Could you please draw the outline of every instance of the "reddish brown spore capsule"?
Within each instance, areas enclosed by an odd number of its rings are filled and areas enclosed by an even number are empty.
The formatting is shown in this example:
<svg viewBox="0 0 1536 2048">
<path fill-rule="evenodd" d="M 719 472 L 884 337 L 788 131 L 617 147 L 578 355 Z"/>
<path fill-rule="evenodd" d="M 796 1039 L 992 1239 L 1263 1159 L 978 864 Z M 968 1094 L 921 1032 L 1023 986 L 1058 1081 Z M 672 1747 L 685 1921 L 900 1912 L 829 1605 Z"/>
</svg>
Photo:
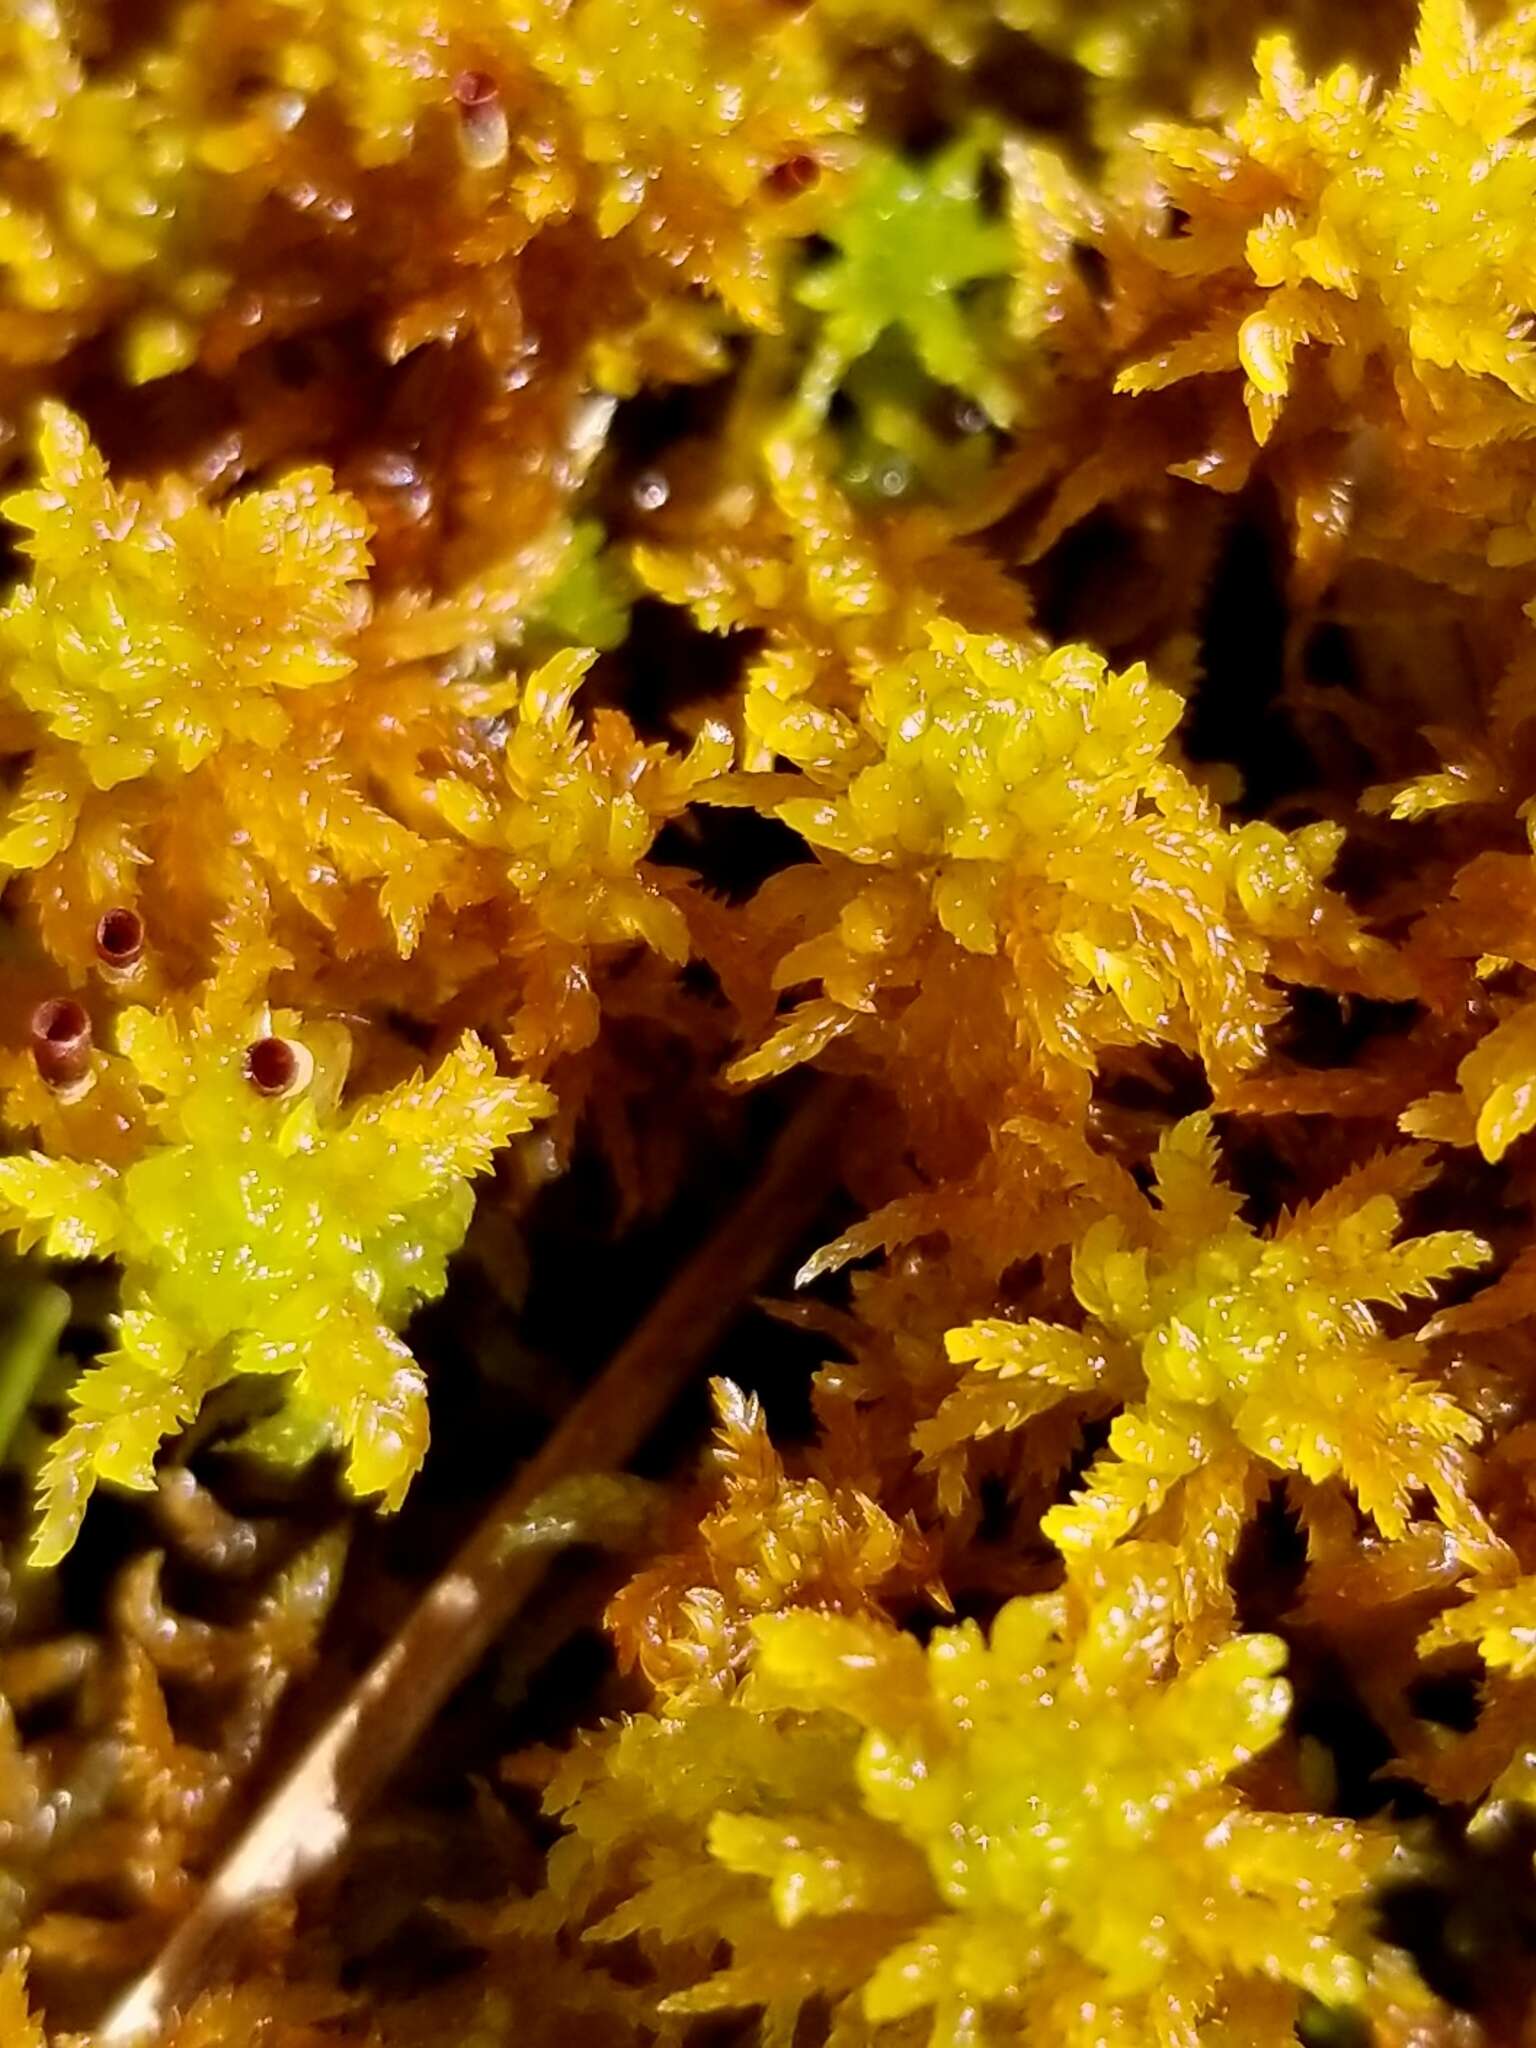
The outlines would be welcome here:
<svg viewBox="0 0 1536 2048">
<path fill-rule="evenodd" d="M 276 1036 L 267 1036 L 254 1042 L 247 1050 L 245 1058 L 245 1073 L 252 1087 L 260 1094 L 271 1097 L 282 1095 L 292 1087 L 299 1076 L 301 1063 L 298 1050 L 289 1040 Z"/>
<path fill-rule="evenodd" d="M 96 929 L 95 947 L 98 958 L 105 967 L 121 970 L 133 967 L 142 956 L 144 945 L 144 930 L 141 918 L 131 909 L 119 907 L 108 911 L 101 917 Z"/>
<path fill-rule="evenodd" d="M 458 137 L 460 154 L 467 167 L 477 171 L 488 171 L 499 167 L 507 161 L 510 140 L 507 116 L 494 80 L 482 71 L 464 71 L 455 79 L 453 91 L 460 115 Z"/>
<path fill-rule="evenodd" d="M 820 181 L 821 165 L 815 157 L 807 154 L 800 154 L 782 161 L 769 172 L 764 182 L 770 196 L 781 199 L 793 198 L 814 187 Z"/>
<path fill-rule="evenodd" d="M 465 70 L 457 75 L 453 84 L 453 95 L 459 105 L 468 112 L 491 105 L 498 97 L 496 83 L 487 73 L 477 70 Z"/>
<path fill-rule="evenodd" d="M 84 1007 L 72 998 L 62 997 L 44 1001 L 33 1013 L 30 1028 L 32 1054 L 39 1076 L 51 1089 L 69 1089 L 84 1080 L 90 1072 L 93 1040 L 91 1021 Z"/>
</svg>

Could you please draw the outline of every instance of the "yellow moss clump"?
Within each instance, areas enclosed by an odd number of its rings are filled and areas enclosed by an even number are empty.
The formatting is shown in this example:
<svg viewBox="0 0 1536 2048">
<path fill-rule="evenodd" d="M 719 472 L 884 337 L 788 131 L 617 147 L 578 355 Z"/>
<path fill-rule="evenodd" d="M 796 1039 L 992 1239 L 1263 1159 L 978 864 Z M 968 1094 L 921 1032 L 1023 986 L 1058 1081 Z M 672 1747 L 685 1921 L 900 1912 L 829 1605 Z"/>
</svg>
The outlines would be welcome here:
<svg viewBox="0 0 1536 2048">
<path fill-rule="evenodd" d="M 1219 298 L 1214 312 L 1173 352 L 1122 373 L 1121 389 L 1144 391 L 1175 377 L 1242 364 L 1255 434 L 1266 439 L 1289 390 L 1296 351 L 1312 344 L 1337 353 L 1330 372 L 1342 396 L 1378 354 L 1412 376 L 1401 401 L 1438 417 L 1439 438 L 1466 445 L 1519 430 L 1512 401 L 1531 396 L 1534 357 L 1516 329 L 1529 265 L 1529 202 L 1536 189 L 1536 155 L 1514 136 L 1524 122 L 1533 84 L 1529 24 L 1516 12 L 1482 33 L 1464 0 L 1427 0 L 1415 49 L 1393 88 L 1381 94 L 1353 65 L 1343 64 L 1313 84 L 1284 36 L 1263 41 L 1256 56 L 1260 89 L 1223 144 L 1186 127 L 1155 127 L 1143 132 L 1172 198 L 1190 209 L 1191 227 L 1160 259 L 1172 280 L 1195 280 Z"/>
<path fill-rule="evenodd" d="M 734 1070 L 742 1080 L 774 1072 L 913 996 L 947 946 L 997 962 L 983 983 L 1007 1019 L 1023 1059 L 1071 1101 L 1106 1048 L 1163 1043 L 1198 1049 L 1218 1081 L 1256 1064 L 1279 1003 L 1268 977 L 1272 958 L 1354 981 L 1369 979 L 1380 952 L 1323 883 L 1340 835 L 1322 824 L 1289 836 L 1263 824 L 1231 830 L 1170 749 L 1181 700 L 1138 667 L 1116 674 L 1090 648 L 1017 645 L 934 622 L 928 651 L 867 674 L 857 727 L 844 722 L 838 788 L 778 803 L 777 814 L 818 851 L 824 871 L 791 872 L 770 897 L 772 913 L 804 930 L 774 971 L 781 987 L 819 980 L 824 990 Z M 786 721 L 778 744 L 793 759 L 799 736 Z M 815 726 L 805 736 L 812 767 L 825 742 Z"/>
<path fill-rule="evenodd" d="M 228 279 L 209 259 L 214 244 L 203 210 L 194 139 L 184 118 L 167 119 L 175 101 L 133 76 L 101 76 L 91 47 L 103 30 L 97 7 L 67 7 L 42 0 L 7 10 L 0 28 L 0 128 L 11 153 L 0 187 L 0 252 L 7 278 L 0 304 L 0 347 L 7 359 L 28 364 L 61 356 L 115 315 L 128 317 L 127 359 L 158 374 L 180 368 L 191 358 L 195 320 L 227 289 Z"/>
<path fill-rule="evenodd" d="M 355 772 L 338 760 L 337 693 L 354 671 L 356 634 L 367 618 L 368 525 L 359 506 L 315 468 L 214 511 L 182 484 L 117 489 L 80 422 L 57 405 L 42 408 L 39 433 L 40 483 L 5 502 L 33 568 L 0 615 L 1 693 L 20 713 L 31 760 L 0 837 L 0 860 L 34 878 L 29 887 L 62 955 L 79 959 L 90 927 L 81 910 L 130 902 L 138 895 L 137 870 L 150 861 L 155 882 L 207 913 L 243 903 L 269 882 L 319 908 L 342 879 L 372 884 L 402 946 L 408 949 L 440 872 L 415 834 L 362 795 Z"/>
<path fill-rule="evenodd" d="M 556 655 L 519 690 L 508 691 L 510 716 L 501 764 L 501 787 L 487 791 L 457 777 L 438 780 L 432 792 L 443 820 L 484 854 L 490 893 L 499 889 L 527 906 L 541 939 L 541 976 L 551 988 L 564 983 L 562 1044 L 568 1051 L 590 1041 L 597 1028 L 598 1005 L 589 988 L 593 956 L 639 942 L 676 965 L 690 955 L 686 871 L 659 867 L 647 858 L 659 829 L 686 813 L 728 766 L 734 749 L 730 732 L 718 722 L 706 722 L 687 755 L 640 742 L 625 717 L 612 709 L 598 710 L 584 735 L 573 710 L 576 693 L 595 657 L 582 651 Z M 520 1051 L 548 1050 L 530 1029 Z"/>
<path fill-rule="evenodd" d="M 9 688 L 58 750 L 34 758 L 34 786 L 23 806 L 59 819 L 52 831 L 13 826 L 0 848 L 9 866 L 39 866 L 66 841 L 75 819 L 59 785 L 105 789 L 152 774 L 188 774 L 230 739 L 271 751 L 291 734 L 282 693 L 336 682 L 354 665 L 345 644 L 366 616 L 367 529 L 357 504 L 335 493 L 325 471 L 297 473 L 279 490 L 254 494 L 219 515 L 174 486 L 151 497 L 115 489 L 80 420 L 49 404 L 39 416 L 39 485 L 5 500 L 5 515 L 31 537 L 23 545 L 34 569 L 0 616 Z"/>
<path fill-rule="evenodd" d="M 1289 2042 L 1302 1996 L 1339 2006 L 1363 1996 L 1365 1950 L 1348 1911 L 1384 1852 L 1382 1840 L 1349 1823 L 1259 1811 L 1226 1781 L 1277 1739 L 1289 1707 L 1282 1645 L 1272 1637 L 1238 1636 L 1176 1676 L 1172 1666 L 1175 1565 L 1159 1546 L 1126 1546 L 1077 1592 L 1008 1603 L 987 1634 L 973 1623 L 937 1630 L 926 1648 L 875 1620 L 789 1612 L 757 1621 L 751 1681 L 739 1701 L 678 1720 L 643 1718 L 572 1754 L 547 1795 L 573 1831 L 556 1855 L 554 1881 L 580 1909 L 603 1908 L 588 1937 L 659 1942 L 671 1976 L 717 1932 L 731 1943 L 725 1967 L 667 2000 L 667 2010 L 689 2014 L 764 2002 L 783 2028 L 813 1995 L 831 1998 L 848 2038 L 898 2041 L 911 2020 L 936 2048 L 1027 2034 L 1084 2044 L 1173 2037 L 1184 2027 L 1254 2043 Z M 701 1832 L 716 1867 L 695 1862 Z"/>
<path fill-rule="evenodd" d="M 1405 1536 L 1416 1495 L 1427 1493 L 1446 1525 L 1476 1551 L 1490 1536 L 1469 1495 L 1465 1447 L 1479 1438 L 1480 1424 L 1426 1374 L 1422 1346 L 1384 1334 L 1373 1303 L 1397 1307 L 1490 1255 L 1473 1232 L 1453 1231 L 1397 1242 L 1403 1199 L 1427 1178 L 1423 1155 L 1407 1150 L 1377 1158 L 1264 1236 L 1242 1219 L 1240 1199 L 1219 1180 L 1210 1118 L 1199 1114 L 1168 1131 L 1153 1157 L 1155 1201 L 1135 1196 L 1081 1235 L 1071 1266 L 1081 1326 L 986 1321 L 949 1333 L 947 1351 L 970 1371 L 915 1440 L 928 1459 L 952 1462 L 970 1438 L 1021 1427 L 1071 1396 L 1106 1395 L 1125 1404 L 1077 1495 L 1046 1513 L 1041 1530 L 1071 1558 L 1111 1546 L 1160 1515 L 1178 1531 L 1190 1603 L 1201 1627 L 1231 1625 L 1227 1567 L 1245 1524 L 1277 1472 L 1296 1475 L 1304 1514 L 1313 1491 L 1346 1485 L 1385 1537 Z"/>
<path fill-rule="evenodd" d="M 606 1619 L 624 1661 L 637 1667 L 662 1701 L 675 1704 L 731 1689 L 749 1658 L 754 1618 L 801 1606 L 824 1612 L 880 1614 L 880 1603 L 917 1589 L 936 1569 L 935 1553 L 911 1517 L 899 1523 L 858 1487 L 816 1477 L 792 1478 L 771 1443 L 760 1405 L 728 1382 L 717 1381 L 712 1388 L 717 1419 L 715 1460 L 723 1479 L 722 1499 L 700 1520 L 692 1543 L 636 1576 L 610 1604 Z"/>
<path fill-rule="evenodd" d="M 428 1439 L 422 1374 L 397 1332 L 413 1307 L 443 1290 L 447 1258 L 462 1240 L 472 1208 L 469 1179 L 488 1170 L 495 1151 L 553 1107 L 543 1087 L 498 1077 L 489 1051 L 467 1034 L 439 1065 L 382 1094 L 343 1103 L 348 1035 L 332 1022 L 312 1025 L 251 998 L 249 960 L 232 986 L 216 986 L 189 1016 L 130 1008 L 116 1022 L 121 1054 L 142 1097 L 142 1136 L 127 1166 L 34 1153 L 0 1159 L 0 1225 L 64 1258 L 116 1257 L 124 1273 L 115 1349 L 79 1378 L 69 1424 L 48 1455 L 34 1557 L 52 1563 L 69 1547 L 97 1479 L 149 1490 L 160 1443 L 192 1418 L 212 1388 L 241 1376 L 277 1376 L 283 1383 L 281 1410 L 256 1439 L 287 1457 L 306 1457 L 331 1444 L 344 1451 L 352 1488 L 399 1503 Z"/>
</svg>

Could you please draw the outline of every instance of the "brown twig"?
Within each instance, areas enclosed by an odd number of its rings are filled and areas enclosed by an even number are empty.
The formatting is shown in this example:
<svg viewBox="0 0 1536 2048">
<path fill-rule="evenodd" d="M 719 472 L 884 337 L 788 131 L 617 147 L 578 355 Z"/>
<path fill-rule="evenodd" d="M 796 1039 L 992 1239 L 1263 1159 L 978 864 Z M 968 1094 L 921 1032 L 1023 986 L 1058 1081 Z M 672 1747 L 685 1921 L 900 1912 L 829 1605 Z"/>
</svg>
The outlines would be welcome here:
<svg viewBox="0 0 1536 2048">
<path fill-rule="evenodd" d="M 146 2043 L 218 1976 L 254 1911 L 308 1881 L 335 1859 L 356 1817 L 382 1790 L 436 1713 L 537 1589 L 555 1552 L 575 1542 L 630 1543 L 636 1535 L 636 1485 L 617 1478 L 737 1317 L 810 1224 L 835 1184 L 836 1129 L 846 1097 L 824 1085 L 791 1117 L 747 1195 L 671 1281 L 637 1329 L 551 1432 L 259 1810 L 153 1964 L 119 1999 L 93 2036 L 100 2048 Z"/>
</svg>

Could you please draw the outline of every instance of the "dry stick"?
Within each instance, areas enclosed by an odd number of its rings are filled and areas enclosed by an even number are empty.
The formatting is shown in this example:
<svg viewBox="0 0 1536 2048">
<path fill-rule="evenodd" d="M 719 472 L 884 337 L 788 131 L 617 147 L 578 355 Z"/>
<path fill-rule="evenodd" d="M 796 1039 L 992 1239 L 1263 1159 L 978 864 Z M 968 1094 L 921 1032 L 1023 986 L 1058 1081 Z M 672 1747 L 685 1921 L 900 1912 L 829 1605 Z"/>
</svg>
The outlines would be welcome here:
<svg viewBox="0 0 1536 2048">
<path fill-rule="evenodd" d="M 152 1966 L 122 1996 L 93 2035 L 99 2048 L 149 2041 L 215 1979 L 253 1911 L 315 1876 L 339 1852 L 360 1809 L 377 1796 L 439 1709 L 537 1589 L 556 1551 L 571 1543 L 633 1537 L 636 1496 L 616 1477 L 664 1416 L 712 1349 L 822 1207 L 835 1182 L 836 1130 L 846 1099 L 841 1089 L 823 1084 L 782 1130 L 758 1179 L 722 1225 L 686 1263 L 609 1364 L 562 1418 L 258 1812 Z"/>
</svg>

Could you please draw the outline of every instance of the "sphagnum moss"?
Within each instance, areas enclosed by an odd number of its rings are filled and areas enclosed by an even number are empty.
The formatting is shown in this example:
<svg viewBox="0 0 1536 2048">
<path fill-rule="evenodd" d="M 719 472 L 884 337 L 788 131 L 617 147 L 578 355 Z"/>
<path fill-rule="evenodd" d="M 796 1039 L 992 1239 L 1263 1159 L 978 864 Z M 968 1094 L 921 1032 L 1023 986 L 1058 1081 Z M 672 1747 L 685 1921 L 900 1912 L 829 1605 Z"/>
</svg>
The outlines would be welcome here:
<svg viewBox="0 0 1536 2048">
<path fill-rule="evenodd" d="M 396 1919 L 444 1888 L 458 1947 L 388 1976 L 342 1928 L 278 1927 L 236 1979 L 163 2025 L 174 2047 L 685 2042 L 725 2010 L 768 2048 L 1000 2048 L 1015 2042 L 1231 2048 L 1295 2039 L 1466 2048 L 1524 2038 L 1536 2009 L 1528 1858 L 1499 1919 L 1469 1889 L 1533 1802 L 1536 1317 L 1530 1136 L 1536 1125 L 1535 22 L 1515 0 L 1189 6 L 1185 0 L 170 0 L 18 0 L 0 12 L 0 426 L 14 554 L 0 608 L 0 1214 L 7 1300 L 50 1304 L 14 1343 L 15 1584 L 0 1630 L 0 2043 L 33 2048 L 100 2013 L 191 1903 L 336 1592 L 347 1504 L 411 1513 L 434 1397 L 476 1414 L 475 1360 L 508 1374 L 526 1298 L 538 1414 L 587 1358 L 591 1190 L 669 1257 L 714 1131 L 761 1131 L 813 1064 L 845 1077 L 845 1209 L 771 1338 L 726 1348 L 703 1471 L 673 1478 L 658 1551 L 607 1602 L 612 1676 L 537 1723 L 561 1739 L 506 1766 L 560 1828 L 549 1850 L 486 1792 L 474 1816 L 389 1807 L 382 1837 L 431 1844 L 379 1888 Z M 466 1445 L 461 1421 L 430 1484 L 468 1514 L 530 1447 Z M 1406 1880 L 1479 1935 L 1453 1952 L 1392 1900 Z M 456 1785 L 529 1730 L 504 1708 Z"/>
</svg>

